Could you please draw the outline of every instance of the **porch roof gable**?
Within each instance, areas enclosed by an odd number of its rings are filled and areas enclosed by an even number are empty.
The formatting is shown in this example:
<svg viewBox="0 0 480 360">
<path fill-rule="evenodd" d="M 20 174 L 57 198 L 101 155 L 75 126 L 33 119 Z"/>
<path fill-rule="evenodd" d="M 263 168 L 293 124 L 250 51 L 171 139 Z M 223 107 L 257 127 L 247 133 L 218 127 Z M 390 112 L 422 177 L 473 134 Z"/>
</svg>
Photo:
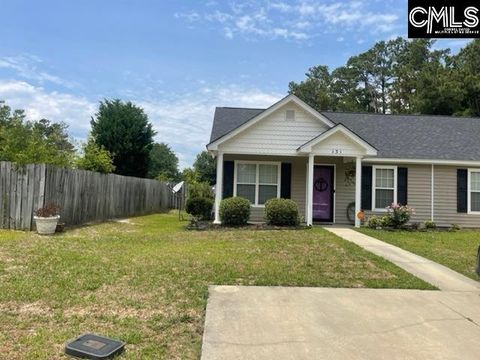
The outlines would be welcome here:
<svg viewBox="0 0 480 360">
<path fill-rule="evenodd" d="M 316 136 L 302 145 L 297 150 L 298 153 L 313 153 L 319 155 L 362 155 L 377 156 L 377 149 L 344 125 L 340 123 L 328 130 Z M 345 149 L 345 144 L 338 144 L 338 149 L 331 146 L 326 149 L 321 149 L 315 150 L 320 144 L 325 143 L 330 139 L 337 134 L 342 134 L 343 142 L 347 141 L 351 145 L 353 146 L 348 153 Z M 356 153 L 355 148 L 359 148 L 363 149 L 363 153 L 361 152 Z"/>
</svg>

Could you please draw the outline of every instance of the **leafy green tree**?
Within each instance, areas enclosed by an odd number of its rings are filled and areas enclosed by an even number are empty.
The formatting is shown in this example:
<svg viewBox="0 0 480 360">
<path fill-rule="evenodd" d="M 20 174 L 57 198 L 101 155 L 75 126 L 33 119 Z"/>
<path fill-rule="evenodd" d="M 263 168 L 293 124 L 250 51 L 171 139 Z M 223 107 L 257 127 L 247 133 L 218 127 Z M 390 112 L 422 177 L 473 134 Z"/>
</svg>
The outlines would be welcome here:
<svg viewBox="0 0 480 360">
<path fill-rule="evenodd" d="M 199 182 L 199 174 L 192 168 L 184 168 L 181 174 L 181 179 L 186 182 L 190 184 Z"/>
<path fill-rule="evenodd" d="M 115 169 L 112 158 L 109 152 L 104 148 L 96 143 L 94 139 L 90 137 L 87 142 L 82 145 L 83 154 L 77 158 L 76 164 L 79 169 L 87 170 L 104 173 L 112 173 Z"/>
<path fill-rule="evenodd" d="M 332 93 L 334 105 L 332 110 L 345 111 L 363 111 L 365 110 L 363 98 L 363 91 L 358 86 L 357 73 L 354 68 L 347 66 L 343 66 L 336 69 L 332 72 Z"/>
<path fill-rule="evenodd" d="M 393 67 L 394 80 L 391 88 L 390 97 L 390 110 L 394 113 L 411 113 L 416 111 L 414 105 L 418 83 L 419 75 L 429 63 L 430 54 L 434 41 L 427 39 L 416 39 L 409 41 L 402 39 L 403 43 L 397 55 L 397 60 Z"/>
<path fill-rule="evenodd" d="M 480 116 L 480 39 L 475 39 L 464 47 L 466 48 L 461 49 L 457 56 L 452 58 L 454 75 L 456 82 L 461 84 L 465 92 L 464 96 L 462 109 L 456 112 L 468 116 Z"/>
<path fill-rule="evenodd" d="M 37 121 L 27 121 L 23 110 L 13 110 L 3 102 L 0 102 L 0 160 L 15 162 L 19 164 L 38 163 L 44 163 L 64 167 L 72 166 L 75 152 L 74 147 L 69 139 L 67 131 L 68 126 L 64 123 L 53 123 L 48 120 L 44 119 Z"/>
<path fill-rule="evenodd" d="M 332 110 L 332 96 L 331 92 L 332 78 L 327 66 L 320 65 L 310 68 L 306 74 L 306 79 L 299 83 L 291 82 L 289 84 L 289 93 L 297 96 L 314 108 L 320 111 L 323 110 Z"/>
<path fill-rule="evenodd" d="M 216 184 L 216 161 L 207 151 L 203 151 L 197 155 L 193 167 L 198 175 L 198 182 L 205 182 L 211 185 Z"/>
<path fill-rule="evenodd" d="M 116 174 L 141 177 L 146 177 L 149 169 L 150 154 L 153 144 L 153 137 L 155 133 L 143 109 L 130 102 L 123 102 L 118 99 L 113 100 L 105 100 L 100 103 L 98 113 L 91 119 L 92 132 L 92 136 L 97 144 L 103 147 L 112 154 Z"/>
<path fill-rule="evenodd" d="M 408 40 L 401 38 L 378 42 L 367 51 L 349 58 L 346 64 L 335 69 L 330 73 L 327 67 L 321 65 L 310 68 L 305 80 L 298 83 L 290 82 L 289 92 L 295 94 L 319 111 L 328 109 L 335 110 L 389 113 L 414 113 L 474 116 L 480 116 L 480 40 L 476 39 L 471 42 L 455 56 L 450 55 L 450 49 L 433 49 L 434 41 L 427 39 Z"/>
<path fill-rule="evenodd" d="M 147 176 L 150 178 L 156 178 L 163 181 L 178 181 L 179 177 L 178 163 L 178 159 L 176 155 L 170 148 L 167 144 L 163 143 L 155 143 L 152 147 L 150 154 L 150 158 L 148 174 Z"/>
</svg>

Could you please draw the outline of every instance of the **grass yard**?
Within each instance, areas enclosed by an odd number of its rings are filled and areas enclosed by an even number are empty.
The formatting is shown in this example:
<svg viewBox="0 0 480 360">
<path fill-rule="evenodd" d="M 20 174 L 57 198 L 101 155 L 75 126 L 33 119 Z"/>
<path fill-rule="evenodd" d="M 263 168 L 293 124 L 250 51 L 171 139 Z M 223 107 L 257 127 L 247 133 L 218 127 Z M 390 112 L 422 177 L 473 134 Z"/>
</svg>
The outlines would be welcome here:
<svg viewBox="0 0 480 360">
<path fill-rule="evenodd" d="M 175 214 L 161 214 L 130 219 L 129 223 L 114 222 L 75 229 L 53 237 L 42 237 L 32 233 L 0 231 L 0 356 L 7 359 L 63 359 L 63 342 L 83 332 L 94 332 L 121 339 L 128 343 L 125 359 L 198 359 L 200 353 L 205 309 L 209 284 L 225 284 L 395 288 L 413 288 L 424 289 L 432 287 L 390 263 L 321 229 L 289 230 L 236 230 L 193 232 L 182 230 L 186 223 L 178 221 Z"/>
<path fill-rule="evenodd" d="M 476 280 L 480 280 L 480 278 L 475 272 L 477 251 L 480 244 L 480 231 L 476 230 L 462 230 L 454 232 L 440 231 L 413 232 L 407 231 L 391 231 L 377 230 L 362 228 L 361 232 L 399 247 L 444 265 L 456 271 Z"/>
</svg>

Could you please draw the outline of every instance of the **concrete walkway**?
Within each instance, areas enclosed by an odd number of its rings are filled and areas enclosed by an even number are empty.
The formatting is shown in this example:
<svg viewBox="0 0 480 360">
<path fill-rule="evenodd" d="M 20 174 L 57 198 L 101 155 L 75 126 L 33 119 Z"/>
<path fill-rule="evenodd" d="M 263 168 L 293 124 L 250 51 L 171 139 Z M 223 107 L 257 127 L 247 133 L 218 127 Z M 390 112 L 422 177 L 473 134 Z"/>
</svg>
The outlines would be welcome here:
<svg viewBox="0 0 480 360">
<path fill-rule="evenodd" d="M 480 283 L 472 279 L 466 277 L 444 266 L 400 248 L 395 246 L 358 232 L 350 228 L 336 227 L 325 227 L 325 229 L 344 239 L 352 242 L 371 252 L 388 260 L 407 271 L 444 291 L 463 291 L 467 292 L 476 291 L 480 291 Z"/>
<path fill-rule="evenodd" d="M 327 360 L 442 359 L 478 360 L 480 348 L 480 294 L 473 292 L 455 292 L 387 289 L 350 289 L 274 287 L 210 286 L 207 307 L 201 360 Z"/>
</svg>

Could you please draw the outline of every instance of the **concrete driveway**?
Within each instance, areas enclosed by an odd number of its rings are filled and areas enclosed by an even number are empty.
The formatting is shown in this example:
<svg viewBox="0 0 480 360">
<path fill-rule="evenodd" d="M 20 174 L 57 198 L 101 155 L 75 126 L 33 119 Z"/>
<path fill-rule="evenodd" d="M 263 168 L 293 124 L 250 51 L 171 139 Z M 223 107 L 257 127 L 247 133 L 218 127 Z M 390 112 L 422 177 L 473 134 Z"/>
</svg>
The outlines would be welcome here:
<svg viewBox="0 0 480 360">
<path fill-rule="evenodd" d="M 208 302 L 201 360 L 266 359 L 272 360 L 295 359 L 372 359 L 480 359 L 480 292 L 423 291 L 415 290 L 262 287 L 212 286 Z"/>
</svg>

